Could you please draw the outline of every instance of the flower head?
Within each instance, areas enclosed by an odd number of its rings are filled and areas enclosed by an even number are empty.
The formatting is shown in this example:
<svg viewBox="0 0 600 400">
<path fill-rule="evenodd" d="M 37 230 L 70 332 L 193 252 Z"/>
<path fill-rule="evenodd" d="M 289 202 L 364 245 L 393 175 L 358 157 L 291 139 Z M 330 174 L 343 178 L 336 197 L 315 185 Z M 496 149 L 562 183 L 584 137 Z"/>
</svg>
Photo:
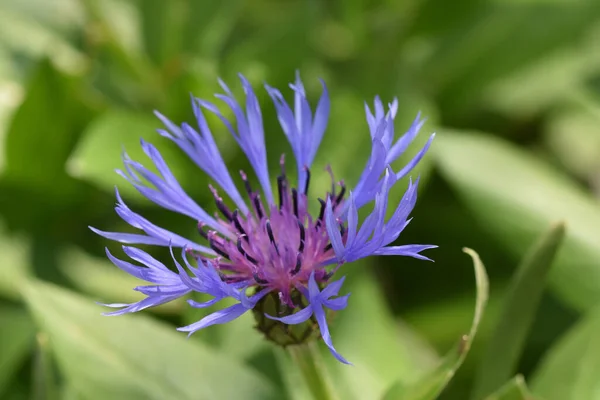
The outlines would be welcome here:
<svg viewBox="0 0 600 400">
<path fill-rule="evenodd" d="M 147 297 L 134 304 L 108 304 L 121 309 L 106 314 L 115 315 L 137 311 L 173 300 L 192 292 L 208 294 L 213 298 L 203 303 L 188 300 L 190 307 L 206 308 L 226 298 L 233 298 L 236 303 L 177 330 L 192 333 L 211 325 L 229 322 L 252 309 L 266 338 L 283 345 L 300 343 L 318 332 L 335 357 L 342 362 L 348 362 L 334 349 L 327 322 L 327 312 L 345 309 L 349 294 L 338 297 L 344 278 L 331 281 L 343 264 L 374 255 L 400 255 L 429 260 L 419 252 L 437 246 L 425 245 L 390 246 L 410 221 L 409 216 L 416 202 L 418 180 L 411 181 L 399 205 L 389 205 L 388 195 L 391 188 L 414 168 L 429 148 L 433 135 L 411 161 L 396 173 L 391 166 L 415 138 L 424 121 L 417 117 L 407 132 L 395 140 L 394 123 L 398 101 L 389 104 L 387 113 L 380 99 L 376 97 L 373 112 L 366 106 L 367 121 L 373 150 L 354 190 L 348 190 L 343 182 L 332 184 L 332 190 L 318 199 L 318 212 L 311 214 L 308 203 L 315 201 L 310 194 L 311 166 L 327 126 L 330 103 L 325 83 L 316 110 L 312 111 L 299 75 L 291 86 L 295 96 L 293 110 L 278 90 L 266 85 L 266 89 L 273 101 L 281 127 L 291 146 L 296 163 L 297 185 L 291 184 L 282 155 L 278 175 L 273 186 L 268 167 L 261 110 L 253 89 L 244 77 L 240 76 L 245 95 L 245 105 L 240 105 L 224 82 L 220 82 L 225 94 L 215 95 L 229 107 L 235 118 L 234 124 L 226 118 L 215 105 L 205 100 L 191 98 L 197 127 L 185 123 L 177 125 L 158 112 L 156 114 L 166 127 L 158 132 L 178 145 L 215 183 L 209 185 L 218 213 L 213 216 L 187 195 L 156 148 L 143 140 L 142 148 L 154 165 L 158 175 L 123 154 L 124 169 L 117 171 L 144 196 L 163 208 L 188 216 L 198 226 L 199 238 L 189 239 L 155 225 L 129 208 L 117 192 L 117 213 L 122 219 L 142 233 L 106 232 L 91 228 L 101 236 L 126 244 L 170 246 L 174 267 L 170 269 L 140 249 L 123 245 L 124 253 L 140 266 L 118 259 L 107 250 L 108 257 L 120 269 L 152 284 L 135 288 Z M 239 171 L 245 194 L 239 191 L 224 163 L 205 118 L 204 112 L 214 113 L 231 133 L 248 159 L 261 188 L 253 188 L 245 172 Z M 373 210 L 360 225 L 357 211 L 374 200 Z M 299 331 L 291 330 L 292 325 L 303 326 Z M 182 249 L 177 258 L 172 248 Z M 386 220 L 388 208 L 392 208 L 392 215 Z M 274 328 L 280 328 L 279 334 L 272 333 Z"/>
</svg>

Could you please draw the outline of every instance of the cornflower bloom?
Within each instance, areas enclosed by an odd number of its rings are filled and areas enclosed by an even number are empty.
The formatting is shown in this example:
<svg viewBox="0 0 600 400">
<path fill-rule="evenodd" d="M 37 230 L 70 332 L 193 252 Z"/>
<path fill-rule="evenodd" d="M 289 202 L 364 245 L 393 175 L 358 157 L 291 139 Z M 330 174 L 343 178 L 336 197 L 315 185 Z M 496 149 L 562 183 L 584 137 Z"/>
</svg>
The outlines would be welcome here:
<svg viewBox="0 0 600 400">
<path fill-rule="evenodd" d="M 326 86 L 322 81 L 323 92 L 313 114 L 299 76 L 290 86 L 294 93 L 293 110 L 277 89 L 264 85 L 273 101 L 280 125 L 290 145 L 296 161 L 297 183 L 295 187 L 290 183 L 282 155 L 274 193 L 267 163 L 262 116 L 257 98 L 249 82 L 239 75 L 245 94 L 245 107 L 239 104 L 226 84 L 220 81 L 224 93 L 215 96 L 230 108 L 236 121 L 234 125 L 211 102 L 191 97 L 197 127 L 184 123 L 178 125 L 156 112 L 166 129 L 157 130 L 159 134 L 174 142 L 216 185 L 209 185 L 218 212 L 212 216 L 186 194 L 153 144 L 142 141 L 141 146 L 160 174 L 156 174 L 123 154 L 124 169 L 116 171 L 147 198 L 162 207 L 193 219 L 202 240 L 189 239 L 157 226 L 129 208 L 117 192 L 116 212 L 122 219 L 142 233 L 105 232 L 91 227 L 98 235 L 126 244 L 170 246 L 174 267 L 170 269 L 141 249 L 123 245 L 124 253 L 139 265 L 115 257 L 106 249 L 107 256 L 120 269 L 151 284 L 134 288 L 146 296 L 143 300 L 130 304 L 106 304 L 119 309 L 104 315 L 120 315 L 163 304 L 193 292 L 210 295 L 212 299 L 203 303 L 187 300 L 192 307 L 206 308 L 226 298 L 235 298 L 235 304 L 210 314 L 196 322 L 177 329 L 191 334 L 206 327 L 231 321 L 250 310 L 254 311 L 258 328 L 269 339 L 283 346 L 302 343 L 319 335 L 335 357 L 341 362 L 348 363 L 334 348 L 327 323 L 327 312 L 345 309 L 349 294 L 339 295 L 345 277 L 334 279 L 343 264 L 374 255 L 398 255 L 430 260 L 419 253 L 436 245 L 410 245 L 390 246 L 410 221 L 409 216 L 416 202 L 418 180 L 410 182 L 399 204 L 388 205 L 388 195 L 391 188 L 414 168 L 428 150 L 434 135 L 407 165 L 395 173 L 390 165 L 402 154 L 417 135 L 424 122 L 418 115 L 407 131 L 395 141 L 394 124 L 397 108 L 396 98 L 386 110 L 379 97 L 375 98 L 373 111 L 365 104 L 366 116 L 372 147 L 366 166 L 353 190 L 348 190 L 342 180 L 336 184 L 332 176 L 332 190 L 318 199 L 318 213 L 309 213 L 311 167 L 326 128 L 331 107 Z M 223 122 L 245 154 L 257 177 L 260 189 L 253 188 L 245 172 L 239 171 L 246 194 L 240 193 L 223 161 L 205 117 L 205 112 L 213 113 Z M 359 224 L 358 210 L 374 201 L 372 212 Z M 215 188 L 220 188 L 230 199 L 229 206 Z M 174 253 L 173 248 L 182 249 L 179 258 Z M 392 217 L 385 218 L 389 207 Z"/>
</svg>

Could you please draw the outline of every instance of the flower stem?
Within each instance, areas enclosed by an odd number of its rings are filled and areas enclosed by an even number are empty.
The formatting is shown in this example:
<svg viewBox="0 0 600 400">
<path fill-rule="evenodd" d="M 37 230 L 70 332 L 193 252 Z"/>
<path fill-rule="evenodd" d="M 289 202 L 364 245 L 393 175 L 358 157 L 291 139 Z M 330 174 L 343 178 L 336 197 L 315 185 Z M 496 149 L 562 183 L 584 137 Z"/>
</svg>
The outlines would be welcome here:
<svg viewBox="0 0 600 400">
<path fill-rule="evenodd" d="M 316 342 L 313 341 L 299 345 L 292 345 L 287 348 L 300 372 L 309 390 L 315 399 L 320 400 L 337 400 L 338 398 L 334 391 L 317 346 Z"/>
</svg>

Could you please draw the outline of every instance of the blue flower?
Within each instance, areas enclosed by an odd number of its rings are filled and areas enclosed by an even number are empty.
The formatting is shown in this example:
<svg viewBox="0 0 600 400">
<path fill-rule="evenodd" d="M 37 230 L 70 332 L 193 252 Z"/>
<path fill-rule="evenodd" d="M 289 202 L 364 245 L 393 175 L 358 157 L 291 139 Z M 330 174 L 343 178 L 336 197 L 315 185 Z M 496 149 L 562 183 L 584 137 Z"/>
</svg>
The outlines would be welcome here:
<svg viewBox="0 0 600 400">
<path fill-rule="evenodd" d="M 397 110 L 397 99 L 390 104 L 386 113 L 383 103 L 376 96 L 373 111 L 365 105 L 372 146 L 370 156 L 356 186 L 349 191 L 341 180 L 321 200 L 318 214 L 310 215 L 309 208 L 310 169 L 326 129 L 330 107 L 326 84 L 322 82 L 323 92 L 316 108 L 312 111 L 299 75 L 291 86 L 294 93 L 293 108 L 288 104 L 279 90 L 266 85 L 267 92 L 273 101 L 280 125 L 291 146 L 296 162 L 297 186 L 290 185 L 282 155 L 280 164 L 281 173 L 276 179 L 276 194 L 273 190 L 267 160 L 261 109 L 250 83 L 240 74 L 246 104 L 240 105 L 224 82 L 219 82 L 225 93 L 216 95 L 232 111 L 235 121 L 229 121 L 213 103 L 191 97 L 197 127 L 185 123 L 178 125 L 156 111 L 166 129 L 158 130 L 159 134 L 174 142 L 216 185 L 209 185 L 218 213 L 213 216 L 191 198 L 181 186 L 158 151 L 152 144 L 142 141 L 141 146 L 159 174 L 152 171 L 123 154 L 124 169 L 117 172 L 147 198 L 161 207 L 188 217 L 197 225 L 200 236 L 196 239 L 189 239 L 154 224 L 130 209 L 117 192 L 116 213 L 139 233 L 107 232 L 92 228 L 98 235 L 125 244 L 152 245 L 170 247 L 174 268 L 170 269 L 142 250 L 129 246 L 123 246 L 124 253 L 139 265 L 117 258 L 107 251 L 107 256 L 120 269 L 151 284 L 135 288 L 147 297 L 133 304 L 107 304 L 120 309 L 106 315 L 118 315 L 162 304 L 194 292 L 210 295 L 212 299 L 202 303 L 188 299 L 189 306 L 200 308 L 209 307 L 226 298 L 235 299 L 235 304 L 206 316 L 199 321 L 177 329 L 190 334 L 208 326 L 232 321 L 250 310 L 264 310 L 258 306 L 270 298 L 276 298 L 278 315 L 263 314 L 271 321 L 285 325 L 304 324 L 313 321 L 326 345 L 339 361 L 348 363 L 334 348 L 327 323 L 326 310 L 338 311 L 347 307 L 348 295 L 337 297 L 345 278 L 330 282 L 343 264 L 374 255 L 402 255 L 428 260 L 420 251 L 436 247 L 431 245 L 391 245 L 410 221 L 409 216 L 416 202 L 418 180 L 410 182 L 400 204 L 389 204 L 389 193 L 392 187 L 410 172 L 427 152 L 434 135 L 407 165 L 395 173 L 391 166 L 415 138 L 424 122 L 419 114 L 406 132 L 395 141 L 394 122 Z M 231 133 L 247 158 L 258 179 L 260 190 L 253 189 L 245 172 L 240 171 L 245 193 L 238 190 L 217 147 L 205 117 L 205 111 L 216 115 Z M 374 201 L 373 211 L 359 224 L 358 212 L 361 208 Z M 181 248 L 181 256 L 175 257 L 173 248 Z M 217 189 L 223 191 L 230 200 L 223 200 Z M 386 221 L 389 207 L 394 211 Z"/>
</svg>

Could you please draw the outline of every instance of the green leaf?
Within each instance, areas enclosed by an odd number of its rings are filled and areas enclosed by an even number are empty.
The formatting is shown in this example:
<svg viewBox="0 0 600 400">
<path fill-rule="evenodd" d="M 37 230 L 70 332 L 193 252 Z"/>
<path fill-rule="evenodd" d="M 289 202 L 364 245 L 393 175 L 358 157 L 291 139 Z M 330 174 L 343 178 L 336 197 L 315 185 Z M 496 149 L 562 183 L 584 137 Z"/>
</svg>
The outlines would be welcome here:
<svg viewBox="0 0 600 400">
<path fill-rule="evenodd" d="M 482 134 L 451 132 L 445 132 L 437 137 L 433 155 L 441 173 L 486 229 L 515 256 L 525 253 L 527 244 L 533 242 L 551 223 L 562 218 L 570 228 L 549 277 L 551 288 L 570 305 L 579 309 L 586 309 L 600 301 L 600 265 L 597 261 L 600 257 L 600 205 L 573 182 L 533 156 L 502 140 Z"/>
<path fill-rule="evenodd" d="M 24 309 L 13 307 L 2 307 L 0 310 L 0 397 L 5 391 L 11 379 L 24 361 L 33 345 L 34 326 L 30 318 Z"/>
<path fill-rule="evenodd" d="M 324 345 L 321 345 L 325 362 L 341 398 L 348 399 L 379 398 L 392 383 L 399 379 L 406 381 L 413 379 L 433 366 L 437 357 L 432 349 L 407 327 L 398 324 L 389 310 L 379 284 L 370 271 L 359 262 L 348 266 L 350 270 L 341 293 L 351 293 L 348 307 L 335 315 L 330 324 L 331 333 L 335 347 L 353 366 L 349 367 L 336 360 Z"/>
<path fill-rule="evenodd" d="M 216 353 L 196 342 L 188 340 L 171 326 L 167 327 L 144 316 L 134 316 L 104 317 L 100 315 L 101 309 L 90 300 L 51 285 L 33 282 L 26 290 L 25 295 L 28 304 L 41 329 L 47 333 L 59 367 L 69 384 L 86 399 L 126 398 L 131 399 L 213 399 L 230 398 L 261 399 L 274 397 L 273 387 L 256 373 L 225 355 Z"/>
<path fill-rule="evenodd" d="M 600 399 L 600 354 L 600 307 L 596 306 L 562 338 L 554 347 L 549 350 L 531 380 L 531 387 L 533 392 L 548 400 L 582 399 L 589 400 L 596 400 Z"/>
<path fill-rule="evenodd" d="M 20 287 L 24 284 L 30 273 L 30 269 L 27 258 L 27 254 L 29 250 L 29 244 L 22 238 L 14 237 L 8 237 L 3 228 L 0 228 L 0 295 L 12 299 L 20 299 Z"/>
<path fill-rule="evenodd" d="M 457 346 L 447 354 L 438 367 L 426 375 L 422 377 L 415 383 L 408 384 L 404 382 L 400 381 L 394 384 L 386 393 L 383 399 L 388 400 L 433 400 L 437 398 L 450 381 L 463 362 L 470 348 L 476 333 L 488 300 L 489 286 L 488 278 L 484 266 L 476 252 L 465 247 L 463 251 L 469 255 L 473 260 L 475 273 L 477 292 L 474 316 L 469 333 L 462 336 Z"/>
<path fill-rule="evenodd" d="M 494 333 L 488 343 L 486 352 L 481 362 L 471 398 L 477 400 L 497 389 L 512 375 L 522 353 L 529 330 L 532 324 L 545 286 L 546 278 L 556 254 L 565 236 L 565 227 L 563 223 L 559 223 L 552 226 L 532 247 L 522 261 L 514 275 L 506 296 Z"/>
<path fill-rule="evenodd" d="M 496 392 L 492 394 L 485 398 L 485 400 L 532 400 L 534 399 L 531 395 L 528 389 L 522 376 L 518 375 L 504 385 Z"/>
<path fill-rule="evenodd" d="M 77 141 L 81 130 L 90 119 L 92 114 L 79 98 L 74 80 L 62 74 L 47 60 L 43 60 L 39 65 L 29 84 L 25 100 L 15 113 L 7 134 L 5 147 L 6 155 L 5 173 L 14 179 L 44 187 L 53 187 L 57 182 L 57 178 L 63 177 L 65 163 Z"/>
<path fill-rule="evenodd" d="M 157 65 L 161 66 L 170 61 L 174 62 L 181 46 L 183 22 L 185 16 L 184 3 L 179 1 L 149 0 L 139 1 L 141 18 L 143 39 L 145 49 L 150 59 Z"/>
<path fill-rule="evenodd" d="M 156 129 L 161 127 L 161 122 L 150 114 L 140 114 L 126 111 L 112 110 L 96 118 L 88 127 L 68 163 L 68 170 L 71 175 L 88 180 L 112 193 L 117 182 L 122 182 L 119 188 L 123 195 L 133 196 L 138 199 L 143 199 L 136 189 L 121 178 L 115 173 L 115 169 L 123 169 L 122 154 L 123 149 L 134 160 L 141 162 L 151 170 L 152 164 L 141 148 L 140 139 L 146 140 L 156 145 L 167 162 L 173 173 L 179 178 L 182 174 L 183 167 L 182 160 L 187 162 L 185 155 L 156 133 Z"/>
<path fill-rule="evenodd" d="M 54 367 L 47 335 L 44 333 L 39 333 L 36 337 L 37 343 L 37 350 L 34 362 L 33 371 L 33 389 L 32 400 L 58 400 L 58 394 Z"/>
<path fill-rule="evenodd" d="M 459 110 L 464 111 L 478 98 L 477 94 L 491 82 L 525 67 L 529 64 L 557 50 L 578 42 L 583 35 L 592 28 L 600 13 L 600 5 L 594 1 L 582 1 L 575 4 L 571 2 L 554 2 L 547 4 L 502 4 L 498 2 L 481 2 L 467 12 L 468 19 L 459 28 L 455 27 L 445 35 L 439 35 L 440 39 L 436 49 L 423 64 L 423 79 L 427 79 L 429 84 L 440 89 L 443 104 L 447 112 Z M 442 17 L 448 19 L 443 13 Z"/>
<path fill-rule="evenodd" d="M 554 112 L 549 116 L 544 139 L 545 144 L 555 157 L 571 172 L 586 181 L 592 181 L 598 189 L 598 171 L 600 171 L 600 132 L 597 127 L 600 120 L 600 102 L 594 98 L 596 94 L 588 94 L 580 92 L 572 96 L 575 103 Z"/>
</svg>

